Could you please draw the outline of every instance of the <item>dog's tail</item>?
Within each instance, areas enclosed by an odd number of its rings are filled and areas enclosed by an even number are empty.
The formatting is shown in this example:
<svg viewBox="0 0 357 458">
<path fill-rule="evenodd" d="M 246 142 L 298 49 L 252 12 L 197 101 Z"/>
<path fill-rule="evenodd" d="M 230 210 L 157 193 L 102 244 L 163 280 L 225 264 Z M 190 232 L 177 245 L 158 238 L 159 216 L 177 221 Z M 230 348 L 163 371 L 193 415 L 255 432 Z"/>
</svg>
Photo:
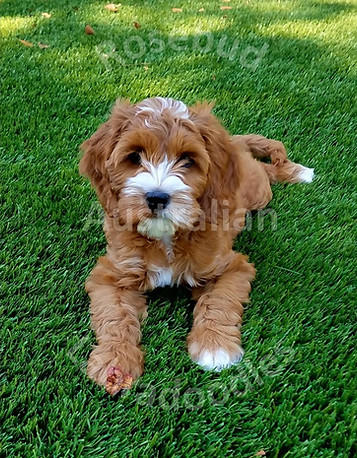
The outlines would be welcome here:
<svg viewBox="0 0 357 458">
<path fill-rule="evenodd" d="M 265 169 L 268 176 L 271 184 L 278 182 L 298 183 L 302 183 L 304 182 L 309 183 L 313 181 L 314 175 L 314 169 L 306 167 L 288 160 L 283 163 L 278 165 L 262 163 L 262 164 Z"/>
<path fill-rule="evenodd" d="M 272 140 L 259 135 L 243 135 L 234 137 L 244 142 L 255 159 L 266 159 L 270 160 L 270 163 L 261 162 L 269 178 L 271 184 L 278 182 L 298 183 L 301 182 L 312 182 L 314 175 L 314 170 L 312 169 L 293 162 L 288 159 L 285 147 L 280 141 Z"/>
</svg>

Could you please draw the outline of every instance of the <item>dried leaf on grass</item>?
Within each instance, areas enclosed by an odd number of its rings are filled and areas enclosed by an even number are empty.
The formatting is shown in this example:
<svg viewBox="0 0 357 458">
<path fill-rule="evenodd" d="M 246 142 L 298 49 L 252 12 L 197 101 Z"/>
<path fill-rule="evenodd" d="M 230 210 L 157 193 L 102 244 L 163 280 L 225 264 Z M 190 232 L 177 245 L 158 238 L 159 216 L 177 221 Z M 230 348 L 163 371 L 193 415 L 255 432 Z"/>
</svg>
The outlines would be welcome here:
<svg viewBox="0 0 357 458">
<path fill-rule="evenodd" d="M 136 29 L 140 29 L 141 27 L 140 23 L 139 23 L 135 21 L 134 20 L 133 24 Z"/>
<path fill-rule="evenodd" d="M 133 377 L 129 374 L 123 372 L 119 366 L 115 367 L 112 366 L 108 369 L 107 374 L 106 390 L 112 397 L 118 393 L 122 390 L 131 388 L 133 381 Z"/>
<path fill-rule="evenodd" d="M 266 452 L 263 450 L 258 451 L 255 455 L 256 456 L 266 456 Z"/>
<path fill-rule="evenodd" d="M 19 40 L 23 45 L 28 47 L 32 47 L 34 46 L 33 43 L 30 42 L 26 40 L 19 39 Z"/>
<path fill-rule="evenodd" d="M 120 2 L 119 4 L 109 3 L 111 4 L 107 4 L 104 8 L 108 10 L 109 11 L 113 12 L 117 12 L 118 10 L 121 6 Z"/>
<path fill-rule="evenodd" d="M 182 8 L 172 8 L 171 10 L 173 11 L 171 12 L 180 13 L 183 11 Z"/>
<path fill-rule="evenodd" d="M 38 42 L 38 45 L 40 49 L 46 49 L 50 47 L 50 45 L 44 43 Z"/>
<path fill-rule="evenodd" d="M 85 28 L 85 32 L 87 35 L 91 35 L 95 34 L 94 30 L 90 25 L 86 25 Z"/>
<path fill-rule="evenodd" d="M 233 8 L 230 6 L 221 6 L 220 9 L 223 10 L 230 10 Z"/>
<path fill-rule="evenodd" d="M 42 17 L 46 18 L 47 19 L 51 18 L 52 15 L 50 13 L 44 12 L 43 14 L 42 12 Z"/>
<path fill-rule="evenodd" d="M 203 12 L 206 10 L 203 8 L 201 8 L 197 11 L 199 12 Z"/>
</svg>

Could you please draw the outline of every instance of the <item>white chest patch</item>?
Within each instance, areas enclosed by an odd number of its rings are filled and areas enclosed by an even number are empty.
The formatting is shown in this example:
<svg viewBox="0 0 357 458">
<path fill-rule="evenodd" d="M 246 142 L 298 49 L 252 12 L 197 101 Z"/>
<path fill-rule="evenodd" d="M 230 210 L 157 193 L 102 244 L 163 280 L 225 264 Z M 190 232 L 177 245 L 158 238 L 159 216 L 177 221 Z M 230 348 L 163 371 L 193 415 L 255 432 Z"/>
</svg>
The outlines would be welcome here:
<svg viewBox="0 0 357 458">
<path fill-rule="evenodd" d="M 162 268 L 155 266 L 150 266 L 148 273 L 149 280 L 151 284 L 152 288 L 168 286 L 172 286 L 173 282 L 173 270 L 170 268 Z"/>
<path fill-rule="evenodd" d="M 200 283 L 193 277 L 191 273 L 187 272 L 183 272 L 179 275 L 174 275 L 174 270 L 170 267 L 161 267 L 154 265 L 149 265 L 147 268 L 147 272 L 148 278 L 152 288 L 169 286 L 178 285 L 185 283 L 192 287 L 196 286 Z"/>
<path fill-rule="evenodd" d="M 198 283 L 191 274 L 187 273 L 184 276 L 184 280 L 186 281 L 189 286 L 193 287 L 198 285 Z"/>
</svg>

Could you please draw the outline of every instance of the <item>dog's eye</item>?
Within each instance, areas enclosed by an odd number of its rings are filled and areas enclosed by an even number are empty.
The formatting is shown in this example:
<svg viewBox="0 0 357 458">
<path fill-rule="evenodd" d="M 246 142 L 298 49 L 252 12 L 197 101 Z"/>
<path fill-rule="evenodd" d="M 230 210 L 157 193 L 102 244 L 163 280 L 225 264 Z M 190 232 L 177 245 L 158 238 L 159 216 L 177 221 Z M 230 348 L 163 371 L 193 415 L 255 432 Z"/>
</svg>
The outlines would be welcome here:
<svg viewBox="0 0 357 458">
<path fill-rule="evenodd" d="M 130 153 L 127 158 L 132 164 L 136 165 L 140 165 L 141 163 L 141 157 L 140 152 L 136 151 Z"/>
<path fill-rule="evenodd" d="M 188 154 L 184 154 L 180 157 L 179 161 L 182 166 L 186 168 L 190 168 L 191 166 L 195 164 L 195 162 Z"/>
</svg>

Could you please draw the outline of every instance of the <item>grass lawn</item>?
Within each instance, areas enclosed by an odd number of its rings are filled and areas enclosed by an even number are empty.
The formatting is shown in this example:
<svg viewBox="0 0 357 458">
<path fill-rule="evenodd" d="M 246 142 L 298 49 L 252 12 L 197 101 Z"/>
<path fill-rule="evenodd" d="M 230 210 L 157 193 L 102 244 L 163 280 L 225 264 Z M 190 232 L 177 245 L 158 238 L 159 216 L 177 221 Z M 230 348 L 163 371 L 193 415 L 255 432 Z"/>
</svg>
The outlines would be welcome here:
<svg viewBox="0 0 357 458">
<path fill-rule="evenodd" d="M 24 457 L 252 457 L 264 451 L 268 457 L 356 457 L 357 413 L 356 341 L 356 130 L 356 63 L 355 44 L 357 1 L 290 0 L 172 1 L 123 0 L 117 13 L 105 10 L 106 0 L 1 0 L 2 36 L 0 194 L 1 203 L 0 408 L 0 455 Z M 105 120 L 116 97 L 128 97 L 133 101 L 156 95 L 169 96 L 191 103 L 205 99 L 216 101 L 215 113 L 232 133 L 259 133 L 285 142 L 292 160 L 316 169 L 316 180 L 310 185 L 275 185 L 271 208 L 277 216 L 276 231 L 268 214 L 260 228 L 256 217 L 236 242 L 237 249 L 248 254 L 259 270 L 242 328 L 245 359 L 240 365 L 218 374 L 203 372 L 191 362 L 185 350 L 185 337 L 190 329 L 192 308 L 189 293 L 184 288 L 157 290 L 149 296 L 149 316 L 142 332 L 146 350 L 146 372 L 130 392 L 114 400 L 87 379 L 83 368 L 95 338 L 89 324 L 88 299 L 83 285 L 98 256 L 106 251 L 95 194 L 78 174 L 79 146 Z M 83 33 L 86 23 L 94 29 L 95 35 Z"/>
</svg>

